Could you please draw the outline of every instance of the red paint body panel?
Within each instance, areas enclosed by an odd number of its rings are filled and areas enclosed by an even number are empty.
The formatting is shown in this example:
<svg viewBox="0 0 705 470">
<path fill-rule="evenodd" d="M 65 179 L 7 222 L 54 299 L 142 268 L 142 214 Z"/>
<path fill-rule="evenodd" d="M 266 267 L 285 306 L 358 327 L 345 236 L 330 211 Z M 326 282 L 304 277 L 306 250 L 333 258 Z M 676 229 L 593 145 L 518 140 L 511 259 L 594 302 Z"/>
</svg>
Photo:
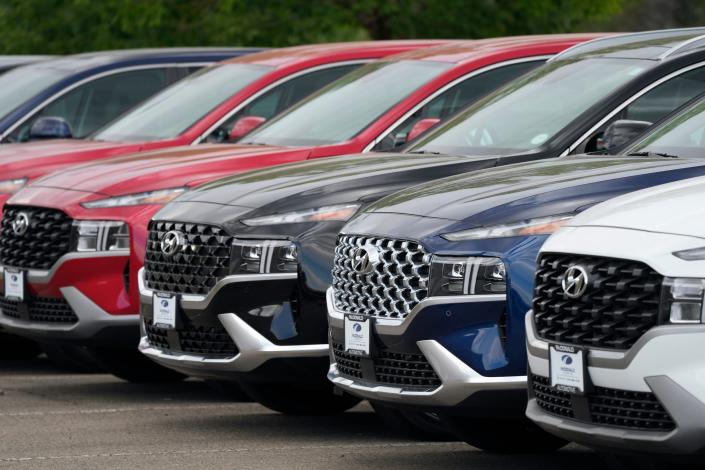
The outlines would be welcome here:
<svg viewBox="0 0 705 470">
<path fill-rule="evenodd" d="M 112 299 L 114 305 L 110 308 L 105 306 L 113 292 L 97 282 L 93 285 L 84 285 L 82 292 L 92 298 L 111 314 L 138 313 L 137 271 L 143 266 L 148 221 L 162 206 L 156 205 L 99 209 L 85 209 L 79 203 L 116 195 L 201 184 L 231 174 L 293 161 L 361 152 L 381 134 L 413 108 L 442 87 L 471 72 L 496 63 L 527 57 L 555 54 L 572 45 L 595 37 L 595 35 L 574 35 L 515 38 L 456 43 L 431 49 L 404 54 L 403 58 L 450 61 L 456 64 L 436 79 L 420 88 L 377 120 L 352 140 L 334 145 L 300 148 L 291 148 L 219 144 L 172 148 L 107 160 L 51 175 L 22 190 L 10 200 L 10 204 L 50 207 L 62 210 L 74 219 L 119 220 L 129 224 L 131 237 L 130 274 L 131 291 L 128 296 L 132 309 L 125 309 L 122 295 Z M 101 274 L 118 280 L 122 273 L 120 266 L 115 266 L 112 274 Z M 84 270 L 93 271 L 92 263 L 84 261 Z M 62 282 L 72 282 L 63 276 Z"/>
</svg>

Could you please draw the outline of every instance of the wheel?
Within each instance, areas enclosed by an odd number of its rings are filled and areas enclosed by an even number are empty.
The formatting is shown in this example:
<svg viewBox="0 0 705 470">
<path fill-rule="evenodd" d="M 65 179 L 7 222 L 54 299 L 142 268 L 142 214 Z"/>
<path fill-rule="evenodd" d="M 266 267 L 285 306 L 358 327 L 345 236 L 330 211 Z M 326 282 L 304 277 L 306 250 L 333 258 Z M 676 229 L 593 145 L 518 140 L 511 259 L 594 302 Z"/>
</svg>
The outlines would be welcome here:
<svg viewBox="0 0 705 470">
<path fill-rule="evenodd" d="M 41 352 L 39 345 L 33 341 L 22 337 L 2 332 L 0 332 L 0 359 L 11 359 L 15 360 L 24 359 L 35 359 Z"/>
<path fill-rule="evenodd" d="M 297 384 L 249 382 L 241 381 L 240 384 L 243 390 L 255 401 L 272 410 L 286 414 L 295 415 L 329 415 L 344 412 L 359 403 L 361 400 L 348 394 L 339 394 L 335 393 L 333 384 L 319 384 L 311 385 Z"/>
<path fill-rule="evenodd" d="M 208 379 L 204 381 L 214 392 L 226 399 L 238 402 L 251 402 L 252 398 L 246 393 L 238 382 L 234 381 Z"/>
<path fill-rule="evenodd" d="M 40 348 L 46 355 L 50 362 L 62 369 L 73 372 L 82 373 L 96 373 L 105 372 L 105 369 L 92 352 L 86 347 L 65 344 L 49 343 L 41 343 Z"/>
<path fill-rule="evenodd" d="M 460 417 L 444 417 L 443 421 L 451 432 L 460 439 L 474 447 L 488 452 L 509 454 L 514 453 L 548 453 L 564 447 L 569 442 L 550 434 L 540 428 L 526 418 L 506 419 L 464 419 Z"/>
<path fill-rule="evenodd" d="M 387 427 L 400 435 L 417 440 L 430 441 L 451 441 L 456 439 L 445 427 L 436 414 L 424 412 L 416 412 L 396 409 L 382 404 L 378 402 L 369 402 L 380 420 Z"/>
<path fill-rule="evenodd" d="M 184 380 L 187 376 L 157 364 L 136 350 L 128 349 L 92 348 L 91 350 L 97 359 L 105 368 L 109 372 L 119 378 L 132 383 L 153 383 L 174 382 Z"/>
</svg>

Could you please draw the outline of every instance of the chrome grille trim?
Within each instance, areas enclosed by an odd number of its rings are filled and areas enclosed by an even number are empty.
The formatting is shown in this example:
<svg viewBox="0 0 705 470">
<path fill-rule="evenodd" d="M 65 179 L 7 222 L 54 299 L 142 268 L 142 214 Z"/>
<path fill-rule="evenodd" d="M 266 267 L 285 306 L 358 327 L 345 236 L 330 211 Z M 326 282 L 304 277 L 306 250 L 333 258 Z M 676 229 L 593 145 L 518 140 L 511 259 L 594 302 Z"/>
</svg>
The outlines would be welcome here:
<svg viewBox="0 0 705 470">
<path fill-rule="evenodd" d="M 431 255 L 417 242 L 371 236 L 349 235 L 340 235 L 336 246 L 333 271 L 333 287 L 335 307 L 341 311 L 381 318 L 404 319 L 409 315 L 416 305 L 427 297 Z M 360 274 L 353 269 L 353 258 L 355 251 L 367 244 L 376 247 L 379 252 L 379 260 L 370 273 Z"/>
</svg>

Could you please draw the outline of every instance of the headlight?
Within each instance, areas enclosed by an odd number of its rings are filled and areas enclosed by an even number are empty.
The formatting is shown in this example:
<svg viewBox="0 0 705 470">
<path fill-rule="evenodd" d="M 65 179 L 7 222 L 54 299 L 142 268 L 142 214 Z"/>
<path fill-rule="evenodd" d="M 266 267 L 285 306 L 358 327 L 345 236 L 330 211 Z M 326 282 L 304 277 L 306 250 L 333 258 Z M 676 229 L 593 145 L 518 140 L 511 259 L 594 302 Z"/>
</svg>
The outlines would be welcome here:
<svg viewBox="0 0 705 470">
<path fill-rule="evenodd" d="M 554 216 L 531 219 L 514 223 L 484 227 L 461 231 L 442 235 L 443 238 L 450 241 L 461 241 L 507 237 L 551 234 L 557 230 L 571 219 L 573 215 L 558 215 Z"/>
<path fill-rule="evenodd" d="M 141 193 L 138 193 L 81 203 L 84 208 L 91 209 L 141 205 L 156 204 L 165 204 L 169 202 L 186 191 L 186 188 L 173 188 Z"/>
<path fill-rule="evenodd" d="M 663 285 L 662 318 L 667 319 L 669 323 L 676 324 L 683 324 L 702 323 L 705 319 L 703 315 L 703 295 L 705 292 L 705 280 L 692 278 L 665 278 Z"/>
<path fill-rule="evenodd" d="M 274 214 L 265 216 L 242 220 L 242 223 L 249 226 L 260 226 L 324 221 L 346 221 L 354 215 L 356 211 L 360 208 L 360 204 L 342 204 L 309 209 L 305 210 L 279 214 Z"/>
<path fill-rule="evenodd" d="M 698 248 L 673 252 L 673 255 L 683 260 L 688 261 L 698 261 L 705 260 L 705 247 L 700 247 Z"/>
<path fill-rule="evenodd" d="M 13 194 L 20 190 L 21 188 L 25 186 L 28 181 L 28 178 L 17 178 L 19 179 L 0 180 L 0 194 Z"/>
<path fill-rule="evenodd" d="M 74 251 L 83 252 L 87 252 L 108 251 L 112 252 L 119 251 L 129 251 L 130 247 L 129 227 L 126 223 L 115 221 L 74 221 Z"/>
<path fill-rule="evenodd" d="M 493 294 L 504 294 L 506 290 L 506 273 L 505 266 L 499 258 L 487 257 L 456 257 L 434 256 L 431 261 L 430 285 L 429 296 L 470 295 Z"/>
<path fill-rule="evenodd" d="M 283 273 L 296 273 L 298 266 L 298 255 L 296 247 L 292 242 L 281 240 L 249 240 L 235 239 L 233 243 L 231 261 L 231 274 Z"/>
</svg>

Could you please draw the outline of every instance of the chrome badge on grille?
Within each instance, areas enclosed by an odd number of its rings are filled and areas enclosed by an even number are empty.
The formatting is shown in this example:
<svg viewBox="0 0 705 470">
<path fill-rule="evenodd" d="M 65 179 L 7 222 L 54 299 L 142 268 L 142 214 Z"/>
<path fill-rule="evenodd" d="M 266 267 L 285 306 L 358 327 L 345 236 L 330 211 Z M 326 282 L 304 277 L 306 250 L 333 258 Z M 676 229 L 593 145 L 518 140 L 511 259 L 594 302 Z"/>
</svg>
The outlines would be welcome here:
<svg viewBox="0 0 705 470">
<path fill-rule="evenodd" d="M 167 256 L 173 256 L 186 245 L 186 240 L 185 235 L 181 232 L 173 230 L 166 233 L 162 239 L 160 247 L 163 254 Z"/>
<path fill-rule="evenodd" d="M 567 297 L 575 299 L 584 295 L 588 286 L 588 274 L 585 268 L 578 265 L 574 265 L 569 267 L 563 275 L 562 284 L 563 291 Z"/>
<path fill-rule="evenodd" d="M 12 228 L 14 234 L 18 236 L 22 236 L 27 233 L 30 223 L 29 215 L 24 212 L 19 212 L 11 224 Z"/>
<path fill-rule="evenodd" d="M 378 248 L 373 245 L 367 244 L 359 248 L 353 253 L 352 266 L 354 271 L 359 274 L 367 274 L 373 271 L 380 259 Z"/>
</svg>

